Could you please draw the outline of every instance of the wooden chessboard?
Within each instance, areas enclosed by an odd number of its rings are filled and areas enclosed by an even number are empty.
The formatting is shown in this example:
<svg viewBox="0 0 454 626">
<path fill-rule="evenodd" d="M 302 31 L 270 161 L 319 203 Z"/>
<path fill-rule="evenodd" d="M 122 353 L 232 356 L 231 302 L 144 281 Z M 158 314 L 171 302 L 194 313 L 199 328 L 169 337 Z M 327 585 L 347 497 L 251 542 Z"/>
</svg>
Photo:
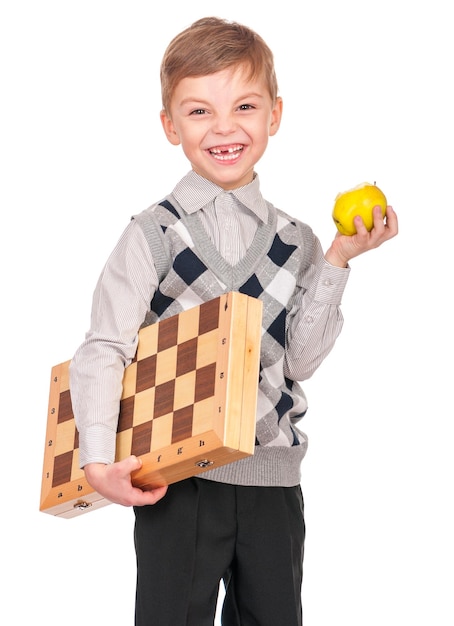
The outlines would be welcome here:
<svg viewBox="0 0 454 626">
<path fill-rule="evenodd" d="M 262 302 L 238 292 L 230 292 L 179 314 L 141 329 L 136 357 L 125 371 L 117 432 L 116 461 L 133 454 L 142 458 L 143 466 L 133 477 L 134 485 L 144 488 L 172 483 L 253 454 L 255 442 L 255 427 L 260 351 Z M 110 503 L 89 486 L 79 465 L 78 435 L 72 410 L 69 386 L 69 361 L 52 367 L 43 469 L 40 510 L 53 515 L 70 518 Z"/>
</svg>

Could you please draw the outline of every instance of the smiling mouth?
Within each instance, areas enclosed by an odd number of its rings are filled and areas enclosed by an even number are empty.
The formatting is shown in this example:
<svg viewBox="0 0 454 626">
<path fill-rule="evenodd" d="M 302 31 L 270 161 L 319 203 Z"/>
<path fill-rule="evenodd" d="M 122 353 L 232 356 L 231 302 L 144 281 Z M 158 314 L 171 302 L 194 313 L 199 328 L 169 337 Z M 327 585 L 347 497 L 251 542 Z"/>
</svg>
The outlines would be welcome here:
<svg viewBox="0 0 454 626">
<path fill-rule="evenodd" d="M 243 145 L 238 145 L 219 147 L 212 148 L 207 151 L 217 160 L 222 161 L 231 161 L 235 160 L 239 157 L 243 150 Z"/>
</svg>

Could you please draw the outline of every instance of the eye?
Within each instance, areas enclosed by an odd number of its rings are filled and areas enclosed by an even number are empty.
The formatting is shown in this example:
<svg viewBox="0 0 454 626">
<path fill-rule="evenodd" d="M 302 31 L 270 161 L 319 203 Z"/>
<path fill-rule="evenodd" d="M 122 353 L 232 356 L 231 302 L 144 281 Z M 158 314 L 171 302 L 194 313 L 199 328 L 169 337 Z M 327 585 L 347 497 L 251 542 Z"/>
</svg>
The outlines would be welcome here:
<svg viewBox="0 0 454 626">
<path fill-rule="evenodd" d="M 191 111 L 190 115 L 202 115 L 206 113 L 206 110 L 204 109 L 198 108 L 200 109 L 196 109 L 192 111 Z"/>
<path fill-rule="evenodd" d="M 256 108 L 252 105 L 248 104 L 243 104 L 238 107 L 240 111 L 241 110 L 248 110 Z"/>
</svg>

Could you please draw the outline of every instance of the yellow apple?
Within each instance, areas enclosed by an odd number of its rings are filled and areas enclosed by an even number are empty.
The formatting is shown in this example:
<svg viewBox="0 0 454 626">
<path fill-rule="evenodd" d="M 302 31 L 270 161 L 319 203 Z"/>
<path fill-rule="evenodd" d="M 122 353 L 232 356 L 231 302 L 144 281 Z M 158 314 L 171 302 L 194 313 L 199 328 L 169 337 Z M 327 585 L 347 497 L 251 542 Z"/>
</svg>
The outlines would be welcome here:
<svg viewBox="0 0 454 626">
<path fill-rule="evenodd" d="M 357 232 L 354 223 L 354 216 L 360 215 L 368 231 L 372 230 L 373 224 L 373 209 L 376 205 L 381 207 L 383 218 L 386 214 L 387 201 L 384 194 L 375 184 L 367 183 L 363 183 L 347 191 L 340 193 L 336 196 L 332 216 L 336 226 L 339 232 L 344 235 L 353 235 Z"/>
</svg>

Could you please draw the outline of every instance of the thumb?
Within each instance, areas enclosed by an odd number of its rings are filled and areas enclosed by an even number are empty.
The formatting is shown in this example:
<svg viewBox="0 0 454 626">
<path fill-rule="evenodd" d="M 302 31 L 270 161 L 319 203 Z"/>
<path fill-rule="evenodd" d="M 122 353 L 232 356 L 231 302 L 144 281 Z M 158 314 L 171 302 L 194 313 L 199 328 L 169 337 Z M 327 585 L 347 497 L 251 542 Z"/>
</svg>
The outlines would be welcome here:
<svg viewBox="0 0 454 626">
<path fill-rule="evenodd" d="M 142 466 L 142 460 L 134 455 L 131 455 L 124 460 L 125 464 L 126 467 L 129 472 L 133 472 L 139 470 Z"/>
</svg>

